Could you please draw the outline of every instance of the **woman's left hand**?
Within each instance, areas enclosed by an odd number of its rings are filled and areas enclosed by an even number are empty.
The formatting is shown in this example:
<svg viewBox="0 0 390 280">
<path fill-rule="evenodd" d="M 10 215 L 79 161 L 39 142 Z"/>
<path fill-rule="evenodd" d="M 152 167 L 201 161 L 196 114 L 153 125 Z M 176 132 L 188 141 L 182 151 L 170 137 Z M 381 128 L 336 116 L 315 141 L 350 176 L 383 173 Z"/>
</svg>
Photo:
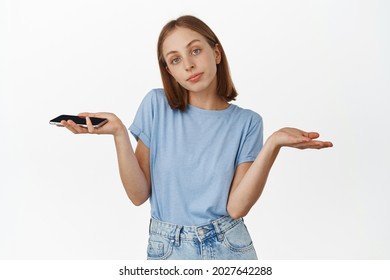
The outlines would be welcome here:
<svg viewBox="0 0 390 280">
<path fill-rule="evenodd" d="M 331 142 L 327 141 L 314 140 L 321 136 L 316 132 L 307 132 L 294 128 L 285 127 L 273 133 L 269 139 L 276 147 L 280 148 L 284 146 L 297 148 L 300 149 L 319 149 L 331 147 L 334 145 Z"/>
</svg>

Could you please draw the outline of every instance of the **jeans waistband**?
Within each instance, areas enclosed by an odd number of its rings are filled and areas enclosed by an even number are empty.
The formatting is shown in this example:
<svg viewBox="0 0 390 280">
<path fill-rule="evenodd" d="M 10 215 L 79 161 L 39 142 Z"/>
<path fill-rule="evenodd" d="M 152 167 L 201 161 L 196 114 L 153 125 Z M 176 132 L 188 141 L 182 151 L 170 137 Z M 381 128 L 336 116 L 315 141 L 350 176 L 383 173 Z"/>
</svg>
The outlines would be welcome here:
<svg viewBox="0 0 390 280">
<path fill-rule="evenodd" d="M 184 240 L 189 241 L 198 240 L 201 242 L 209 238 L 217 236 L 218 240 L 221 241 L 223 240 L 223 234 L 228 230 L 240 223 L 244 220 L 241 218 L 236 220 L 228 216 L 224 216 L 209 223 L 204 225 L 198 226 L 188 226 L 178 225 L 160 221 L 153 218 L 150 219 L 149 234 L 157 234 L 165 237 L 170 239 L 175 242 L 176 245 L 179 246 L 180 240 Z"/>
</svg>

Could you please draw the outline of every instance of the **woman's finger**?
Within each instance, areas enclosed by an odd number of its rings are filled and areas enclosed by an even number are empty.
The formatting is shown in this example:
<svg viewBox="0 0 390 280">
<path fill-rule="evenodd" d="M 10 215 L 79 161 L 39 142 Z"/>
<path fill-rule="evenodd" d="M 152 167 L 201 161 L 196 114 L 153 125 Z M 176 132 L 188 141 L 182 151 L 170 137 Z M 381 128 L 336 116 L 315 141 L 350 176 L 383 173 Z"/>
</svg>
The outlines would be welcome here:
<svg viewBox="0 0 390 280">
<path fill-rule="evenodd" d="M 76 133 L 86 133 L 88 130 L 87 129 L 82 127 L 78 125 L 73 121 L 72 120 L 68 120 L 67 122 L 70 128 L 71 127 L 75 132 Z"/>
<path fill-rule="evenodd" d="M 66 128 L 72 132 L 72 133 L 76 134 L 78 133 L 67 121 L 63 120 L 64 121 L 61 121 L 62 126 Z"/>
<path fill-rule="evenodd" d="M 320 136 L 319 133 L 315 132 L 308 132 L 307 134 L 307 138 L 308 137 L 312 139 L 315 139 L 319 137 Z"/>
<path fill-rule="evenodd" d="M 319 149 L 331 147 L 334 145 L 330 142 L 326 141 L 319 141 L 313 140 L 305 143 L 300 143 L 292 146 L 295 148 L 302 149 Z"/>
<path fill-rule="evenodd" d="M 312 140 L 312 139 L 305 135 L 299 136 L 292 136 L 293 141 L 292 139 L 293 144 L 307 143 L 308 142 Z"/>
<path fill-rule="evenodd" d="M 95 128 L 94 128 L 89 116 L 86 116 L 86 124 L 87 122 L 88 131 L 89 133 L 93 133 L 95 132 Z"/>
</svg>

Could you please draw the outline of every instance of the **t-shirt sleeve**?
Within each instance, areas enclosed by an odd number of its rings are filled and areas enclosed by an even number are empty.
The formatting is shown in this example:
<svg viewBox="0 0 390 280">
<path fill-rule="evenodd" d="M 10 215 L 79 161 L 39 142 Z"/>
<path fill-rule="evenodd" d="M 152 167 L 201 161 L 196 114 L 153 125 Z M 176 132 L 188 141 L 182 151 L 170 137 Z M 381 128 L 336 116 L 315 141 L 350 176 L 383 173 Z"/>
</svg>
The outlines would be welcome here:
<svg viewBox="0 0 390 280">
<path fill-rule="evenodd" d="M 241 147 L 238 154 L 236 162 L 236 168 L 240 164 L 244 162 L 251 162 L 255 160 L 260 151 L 263 146 L 263 122 L 261 116 L 256 114 L 256 117 L 252 121 L 247 133 L 246 134 Z"/>
<path fill-rule="evenodd" d="M 129 129 L 131 133 L 137 141 L 141 139 L 144 144 L 150 149 L 150 142 L 152 131 L 153 120 L 154 110 L 153 106 L 154 96 L 154 92 L 152 91 L 145 96 L 140 105 L 138 109 L 132 124 L 130 125 Z"/>
</svg>

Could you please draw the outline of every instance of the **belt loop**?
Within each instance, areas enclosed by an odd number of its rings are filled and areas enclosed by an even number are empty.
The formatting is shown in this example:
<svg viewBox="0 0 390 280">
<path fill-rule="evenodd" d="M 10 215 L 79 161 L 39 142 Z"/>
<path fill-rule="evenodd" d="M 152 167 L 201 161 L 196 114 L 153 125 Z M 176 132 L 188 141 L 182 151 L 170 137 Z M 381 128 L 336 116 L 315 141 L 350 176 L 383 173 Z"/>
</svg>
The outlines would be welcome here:
<svg viewBox="0 0 390 280">
<path fill-rule="evenodd" d="M 175 246 L 178 247 L 180 246 L 180 235 L 181 229 L 184 227 L 180 225 L 177 225 L 175 235 Z"/>
<path fill-rule="evenodd" d="M 152 218 L 150 218 L 149 227 L 149 235 L 151 232 L 151 230 Z"/>
<path fill-rule="evenodd" d="M 218 222 L 219 221 L 212 221 L 212 223 L 214 227 L 215 231 L 217 235 L 217 240 L 220 242 L 222 242 L 224 238 L 224 236 L 219 227 Z"/>
</svg>

